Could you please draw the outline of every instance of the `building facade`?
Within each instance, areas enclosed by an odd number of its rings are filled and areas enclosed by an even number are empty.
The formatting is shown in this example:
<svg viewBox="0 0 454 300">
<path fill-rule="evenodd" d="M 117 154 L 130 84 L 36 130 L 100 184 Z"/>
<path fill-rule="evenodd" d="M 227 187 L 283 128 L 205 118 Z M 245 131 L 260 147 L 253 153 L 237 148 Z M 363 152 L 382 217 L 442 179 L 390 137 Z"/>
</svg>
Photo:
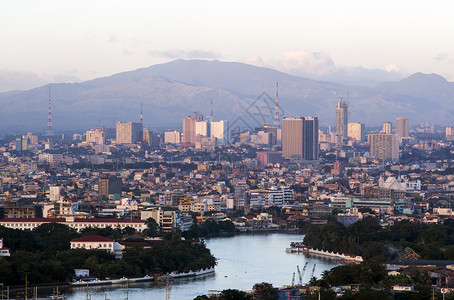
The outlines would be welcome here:
<svg viewBox="0 0 454 300">
<path fill-rule="evenodd" d="M 348 137 L 354 139 L 359 142 L 364 142 L 365 140 L 365 124 L 359 123 L 348 123 Z"/>
<path fill-rule="evenodd" d="M 387 161 L 399 161 L 399 142 L 396 134 L 370 134 L 370 153 L 372 157 L 382 160 Z"/>
<path fill-rule="evenodd" d="M 336 112 L 336 132 L 337 134 L 342 136 L 342 138 L 346 138 L 348 135 L 348 106 L 346 102 L 340 101 L 337 103 Z"/>
<path fill-rule="evenodd" d="M 119 144 L 135 144 L 140 141 L 142 141 L 143 135 L 143 125 L 142 123 L 130 122 L 122 123 L 124 122 L 117 122 L 116 129 L 116 143 Z"/>
</svg>

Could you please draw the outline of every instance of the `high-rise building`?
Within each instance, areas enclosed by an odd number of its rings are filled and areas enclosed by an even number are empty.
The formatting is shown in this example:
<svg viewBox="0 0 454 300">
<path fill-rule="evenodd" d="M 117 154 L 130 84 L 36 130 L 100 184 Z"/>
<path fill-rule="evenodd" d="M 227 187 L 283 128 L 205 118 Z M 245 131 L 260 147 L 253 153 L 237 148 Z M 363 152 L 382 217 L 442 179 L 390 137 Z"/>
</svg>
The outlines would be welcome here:
<svg viewBox="0 0 454 300">
<path fill-rule="evenodd" d="M 283 118 L 283 157 L 288 159 L 293 158 L 298 159 L 302 159 L 303 151 L 303 122 L 302 118 L 296 118 L 293 117 L 289 118 Z"/>
<path fill-rule="evenodd" d="M 342 138 L 346 138 L 348 135 L 348 106 L 346 102 L 340 101 L 337 103 L 336 114 L 336 132 L 337 134 L 342 136 Z"/>
<path fill-rule="evenodd" d="M 406 117 L 397 117 L 396 120 L 396 133 L 397 135 L 400 139 L 409 137 L 409 119 Z"/>
<path fill-rule="evenodd" d="M 201 120 L 203 121 L 196 121 L 195 133 L 196 137 L 198 135 L 205 137 L 207 137 L 211 136 L 210 129 L 210 122 L 205 120 L 206 121 Z"/>
<path fill-rule="evenodd" d="M 143 141 L 144 145 L 148 146 L 152 146 L 153 142 L 153 131 L 150 130 L 146 128 L 144 129 L 143 130 Z"/>
<path fill-rule="evenodd" d="M 116 129 L 116 143 L 119 144 L 134 144 L 140 141 L 142 141 L 143 135 L 143 125 L 142 123 L 130 122 L 125 123 L 121 122 L 117 122 Z"/>
<path fill-rule="evenodd" d="M 86 131 L 86 142 L 90 143 L 99 144 L 105 144 L 106 140 L 106 130 L 101 128 L 97 128 L 93 129 Z"/>
<path fill-rule="evenodd" d="M 186 117 L 188 118 L 183 119 L 183 132 L 182 143 L 187 143 L 194 144 L 195 140 L 196 132 L 196 119 L 190 116 Z"/>
<path fill-rule="evenodd" d="M 318 160 L 319 154 L 318 130 L 318 117 L 304 117 L 303 120 L 303 160 Z"/>
<path fill-rule="evenodd" d="M 230 132 L 229 121 L 227 120 L 223 120 L 219 121 L 215 121 L 211 122 L 211 136 L 212 138 L 216 138 L 216 143 L 226 144 L 230 143 Z"/>
<path fill-rule="evenodd" d="M 181 135 L 179 131 L 166 131 L 164 137 L 164 142 L 170 144 L 179 144 L 181 140 L 180 139 L 180 135 Z"/>
<path fill-rule="evenodd" d="M 398 138 L 396 134 L 372 134 L 368 137 L 370 137 L 370 153 L 372 157 L 383 160 L 388 161 L 399 161 L 399 143 Z"/>
<path fill-rule="evenodd" d="M 446 129 L 446 139 L 449 140 L 454 140 L 454 131 L 452 126 L 447 126 Z"/>
<path fill-rule="evenodd" d="M 318 119 L 315 117 L 293 118 L 283 118 L 283 157 L 304 160 L 317 160 L 319 152 L 318 131 Z"/>
<path fill-rule="evenodd" d="M 361 123 L 348 123 L 348 137 L 349 137 L 356 140 L 356 141 L 361 142 L 365 141 L 365 125 Z"/>
<path fill-rule="evenodd" d="M 392 126 L 391 122 L 387 121 L 384 124 L 382 129 L 380 133 L 385 134 L 391 134 L 392 132 Z"/>
</svg>

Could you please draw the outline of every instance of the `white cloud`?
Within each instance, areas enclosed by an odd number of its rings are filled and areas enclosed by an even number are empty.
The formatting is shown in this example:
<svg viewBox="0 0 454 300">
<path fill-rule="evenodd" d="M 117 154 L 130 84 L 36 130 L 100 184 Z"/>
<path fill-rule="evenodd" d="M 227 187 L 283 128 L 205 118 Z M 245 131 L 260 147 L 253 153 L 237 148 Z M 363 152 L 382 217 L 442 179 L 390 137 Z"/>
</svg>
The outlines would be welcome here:
<svg viewBox="0 0 454 300">
<path fill-rule="evenodd" d="M 300 50 L 294 50 L 290 51 L 285 51 L 279 59 L 273 59 L 267 60 L 262 58 L 259 54 L 255 54 L 243 61 L 258 66 L 263 66 L 272 68 L 294 75 L 317 80 L 330 81 L 345 84 L 366 85 L 373 86 L 384 81 L 395 81 L 401 79 L 407 75 L 404 71 L 399 68 L 396 64 L 392 62 L 383 69 L 368 69 L 361 66 L 337 66 L 329 54 L 322 52 L 312 52 Z"/>
<path fill-rule="evenodd" d="M 326 76 L 332 73 L 336 68 L 334 63 L 329 55 L 325 53 L 321 52 L 295 51 L 287 51 L 283 53 L 281 59 L 277 63 L 277 67 L 281 70 L 285 72 L 292 73 L 296 72 L 297 73 L 301 72 L 305 73 L 312 74 L 319 76 Z"/>
</svg>

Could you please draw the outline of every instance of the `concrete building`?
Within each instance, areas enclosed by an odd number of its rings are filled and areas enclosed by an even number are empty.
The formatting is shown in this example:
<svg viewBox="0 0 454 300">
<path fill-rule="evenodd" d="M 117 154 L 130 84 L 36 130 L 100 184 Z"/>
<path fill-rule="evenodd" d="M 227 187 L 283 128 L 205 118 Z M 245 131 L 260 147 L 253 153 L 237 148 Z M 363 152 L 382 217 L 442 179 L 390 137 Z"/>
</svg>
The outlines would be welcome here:
<svg viewBox="0 0 454 300">
<path fill-rule="evenodd" d="M 186 144 L 187 143 L 193 144 L 195 143 L 196 129 L 196 119 L 190 116 L 186 117 L 188 118 L 183 119 L 183 130 L 182 143 Z"/>
<path fill-rule="evenodd" d="M 340 101 L 337 103 L 336 114 L 336 133 L 342 136 L 342 138 L 346 138 L 348 135 L 348 106 L 346 102 Z"/>
<path fill-rule="evenodd" d="M 121 258 L 122 254 L 123 246 L 119 243 L 98 235 L 86 235 L 74 240 L 70 241 L 70 245 L 71 249 L 86 249 L 88 250 L 93 249 L 97 249 L 104 250 L 113 254 L 114 254 L 117 259 Z"/>
<path fill-rule="evenodd" d="M 117 194 L 121 195 L 122 191 L 122 179 L 114 175 L 110 175 L 104 174 L 98 180 L 98 196 L 104 196 L 108 197 L 108 196 L 113 194 Z"/>
<path fill-rule="evenodd" d="M 210 127 L 210 122 L 208 121 L 196 121 L 195 133 L 196 137 L 198 135 L 205 137 L 207 137 L 211 136 Z"/>
<path fill-rule="evenodd" d="M 99 144 L 105 144 L 106 142 L 106 130 L 101 128 L 97 128 L 93 129 L 86 131 L 86 142 L 90 143 Z"/>
<path fill-rule="evenodd" d="M 152 146 L 153 144 L 153 131 L 150 130 L 146 128 L 144 128 L 143 131 L 143 138 L 142 138 L 144 145 L 148 146 Z"/>
<path fill-rule="evenodd" d="M 211 136 L 212 138 L 216 138 L 217 143 L 226 144 L 230 143 L 230 134 L 229 121 L 227 120 L 220 120 L 222 121 L 217 121 L 211 122 Z"/>
<path fill-rule="evenodd" d="M 364 142 L 365 140 L 365 124 L 359 123 L 348 123 L 348 137 L 354 139 L 359 142 Z"/>
<path fill-rule="evenodd" d="M 399 142 L 396 134 L 372 134 L 368 137 L 370 137 L 370 152 L 372 157 L 383 160 L 388 161 L 399 161 Z"/>
<path fill-rule="evenodd" d="M 314 117 L 295 118 L 284 118 L 283 123 L 283 157 L 304 160 L 317 160 L 319 153 L 319 144 L 318 140 L 319 136 L 318 129 L 318 118 Z"/>
<path fill-rule="evenodd" d="M 116 129 L 116 143 L 119 144 L 135 144 L 140 141 L 142 141 L 143 135 L 143 125 L 142 123 L 130 122 L 125 123 L 121 122 L 117 122 Z"/>
<path fill-rule="evenodd" d="M 59 202 L 62 196 L 62 187 L 60 186 L 50 186 L 49 189 L 49 201 L 54 202 Z"/>
<path fill-rule="evenodd" d="M 303 151 L 303 122 L 302 118 L 296 118 L 293 117 L 289 118 L 283 118 L 283 157 L 286 158 L 302 159 Z"/>
<path fill-rule="evenodd" d="M 405 117 L 397 117 L 396 120 L 396 133 L 399 139 L 405 138 L 409 137 L 409 119 Z"/>
<path fill-rule="evenodd" d="M 148 228 L 145 221 L 133 219 L 109 219 L 105 218 L 93 219 L 67 217 L 65 218 L 8 218 L 0 219 L 0 225 L 10 228 L 25 230 L 31 230 L 43 224 L 50 223 L 58 223 L 66 225 L 80 232 L 84 229 L 89 227 L 96 228 L 105 228 L 107 227 L 124 229 L 130 226 L 140 232 Z"/>
<path fill-rule="evenodd" d="M 179 144 L 181 141 L 180 135 L 181 137 L 181 135 L 179 131 L 166 131 L 164 135 L 164 142 L 170 144 Z"/>
</svg>

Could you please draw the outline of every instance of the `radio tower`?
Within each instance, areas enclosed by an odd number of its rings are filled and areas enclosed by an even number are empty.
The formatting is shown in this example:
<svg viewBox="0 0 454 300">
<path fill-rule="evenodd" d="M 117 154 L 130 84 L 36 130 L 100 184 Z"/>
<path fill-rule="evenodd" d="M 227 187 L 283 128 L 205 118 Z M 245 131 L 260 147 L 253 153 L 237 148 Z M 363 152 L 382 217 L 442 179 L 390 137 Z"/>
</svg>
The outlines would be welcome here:
<svg viewBox="0 0 454 300">
<path fill-rule="evenodd" d="M 276 95 L 275 110 L 274 123 L 274 127 L 279 128 L 280 126 L 279 113 L 278 96 L 278 81 L 276 84 Z"/>
<path fill-rule="evenodd" d="M 51 104 L 51 87 L 49 84 L 49 92 L 48 90 L 49 95 L 48 112 L 48 118 L 46 134 L 45 135 L 49 137 L 53 136 L 54 135 L 52 119 Z"/>
<path fill-rule="evenodd" d="M 140 119 L 140 123 L 144 124 L 143 123 L 143 119 L 142 106 L 142 101 L 141 104 L 141 108 Z"/>
</svg>

